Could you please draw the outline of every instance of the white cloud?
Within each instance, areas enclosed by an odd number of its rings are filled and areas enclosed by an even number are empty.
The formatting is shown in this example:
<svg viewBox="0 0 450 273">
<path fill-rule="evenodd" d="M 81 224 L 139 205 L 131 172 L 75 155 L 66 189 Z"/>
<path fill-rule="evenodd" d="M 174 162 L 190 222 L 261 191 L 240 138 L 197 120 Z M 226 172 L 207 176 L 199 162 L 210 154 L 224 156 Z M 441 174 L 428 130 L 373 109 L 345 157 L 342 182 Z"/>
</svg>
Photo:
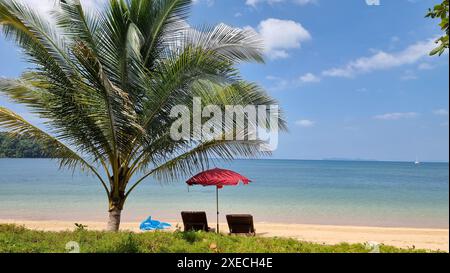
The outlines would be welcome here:
<svg viewBox="0 0 450 273">
<path fill-rule="evenodd" d="M 307 41 L 311 39 L 311 35 L 300 23 L 290 20 L 283 20 L 271 18 L 261 21 L 256 30 L 260 35 L 265 45 L 265 52 L 268 57 L 272 59 L 276 59 L 287 58 L 289 55 L 288 50 L 293 49 L 297 49 L 301 47 L 302 42 Z"/>
<path fill-rule="evenodd" d="M 428 40 L 419 42 L 409 46 L 402 51 L 391 53 L 380 51 L 371 56 L 359 58 L 350 62 L 346 66 L 338 67 L 323 71 L 323 75 L 333 77 L 346 77 L 350 78 L 359 74 L 368 73 L 373 71 L 382 70 L 413 64 L 428 56 L 430 51 L 436 46 L 433 38 Z"/>
<path fill-rule="evenodd" d="M 408 119 L 417 117 L 419 114 L 415 112 L 398 112 L 394 113 L 388 113 L 374 116 L 374 119 L 381 120 L 393 120 Z"/>
<path fill-rule="evenodd" d="M 55 0 L 18 0 L 18 1 L 28 5 L 33 8 L 43 12 L 47 12 L 55 8 L 56 2 Z M 86 10 L 95 10 L 100 8 L 109 0 L 80 0 L 83 6 Z"/>
<path fill-rule="evenodd" d="M 316 83 L 321 81 L 321 79 L 317 76 L 311 73 L 308 73 L 300 77 L 300 81 L 307 83 Z"/>
<path fill-rule="evenodd" d="M 246 5 L 248 5 L 254 7 L 261 3 L 267 3 L 271 5 L 283 2 L 285 2 L 285 0 L 246 0 Z M 317 0 L 291 0 L 292 3 L 303 6 L 303 5 L 312 4 L 316 4 L 317 2 Z"/>
<path fill-rule="evenodd" d="M 306 119 L 302 119 L 300 120 L 299 120 L 295 122 L 296 124 L 297 125 L 301 127 L 308 128 L 315 126 L 316 123 L 314 121 Z"/>
<path fill-rule="evenodd" d="M 436 115 L 443 116 L 449 116 L 449 111 L 446 109 L 437 109 L 432 112 Z"/>
<path fill-rule="evenodd" d="M 17 2 L 21 2 L 24 4 L 28 5 L 34 9 L 45 12 L 47 12 L 54 8 L 55 6 L 55 1 L 47 0 L 21 0 Z"/>
</svg>

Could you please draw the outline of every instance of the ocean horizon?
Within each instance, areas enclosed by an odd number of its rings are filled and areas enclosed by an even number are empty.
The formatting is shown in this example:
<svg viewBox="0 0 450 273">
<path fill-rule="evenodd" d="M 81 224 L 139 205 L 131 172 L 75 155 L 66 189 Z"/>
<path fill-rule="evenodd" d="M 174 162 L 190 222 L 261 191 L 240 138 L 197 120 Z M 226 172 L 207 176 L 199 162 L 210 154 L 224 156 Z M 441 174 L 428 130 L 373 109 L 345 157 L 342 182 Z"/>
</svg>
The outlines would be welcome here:
<svg viewBox="0 0 450 273">
<path fill-rule="evenodd" d="M 329 160 L 263 159 L 265 160 L 236 160 L 230 163 L 219 161 L 217 167 L 232 169 L 250 178 L 253 182 L 249 186 L 226 187 L 220 191 L 220 222 L 225 222 L 225 215 L 235 213 L 251 213 L 257 222 L 298 224 L 343 225 L 389 227 L 449 228 L 449 163 L 423 163 L 415 166 L 414 162 Z M 88 221 L 107 221 L 107 203 L 106 196 L 99 182 L 92 176 L 76 171 L 59 170 L 57 161 L 44 159 L 0 159 L 0 219 L 47 221 L 54 220 L 79 222 Z M 123 221 L 132 222 L 142 221 L 149 216 L 166 221 L 180 221 L 180 212 L 195 210 L 206 211 L 212 224 L 215 220 L 215 188 L 195 186 L 188 188 L 183 178 L 168 184 L 162 184 L 150 178 L 131 195 L 125 206 L 123 213 Z"/>
</svg>

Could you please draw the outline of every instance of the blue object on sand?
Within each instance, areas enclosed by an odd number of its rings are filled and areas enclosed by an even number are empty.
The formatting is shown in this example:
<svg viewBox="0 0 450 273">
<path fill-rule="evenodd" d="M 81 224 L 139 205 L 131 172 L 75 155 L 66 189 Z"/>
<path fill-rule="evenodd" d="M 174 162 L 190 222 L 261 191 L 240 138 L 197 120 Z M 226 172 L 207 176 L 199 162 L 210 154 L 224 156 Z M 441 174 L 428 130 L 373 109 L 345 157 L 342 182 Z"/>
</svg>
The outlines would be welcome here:
<svg viewBox="0 0 450 273">
<path fill-rule="evenodd" d="M 143 231 L 162 230 L 172 226 L 171 225 L 167 223 L 158 221 L 156 220 L 152 220 L 152 219 L 151 215 L 147 220 L 143 221 L 140 226 L 140 229 Z"/>
</svg>

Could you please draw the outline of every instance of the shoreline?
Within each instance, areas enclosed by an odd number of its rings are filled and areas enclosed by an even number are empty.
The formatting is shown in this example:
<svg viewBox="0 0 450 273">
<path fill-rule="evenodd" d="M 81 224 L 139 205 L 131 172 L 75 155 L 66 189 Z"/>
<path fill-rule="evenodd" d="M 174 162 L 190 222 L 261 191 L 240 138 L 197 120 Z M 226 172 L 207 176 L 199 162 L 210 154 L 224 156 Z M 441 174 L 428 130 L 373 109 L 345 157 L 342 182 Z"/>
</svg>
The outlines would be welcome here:
<svg viewBox="0 0 450 273">
<path fill-rule="evenodd" d="M 375 227 L 353 226 L 321 225 L 256 222 L 255 227 L 258 236 L 267 237 L 282 237 L 295 239 L 308 242 L 328 244 L 377 242 L 383 244 L 403 248 L 412 248 L 434 250 L 439 250 L 449 252 L 449 229 L 412 228 L 396 227 Z M 62 231 L 73 231 L 75 228 L 74 224 L 76 221 L 28 221 L 9 219 L 0 219 L 0 224 L 11 224 L 22 225 L 29 229 L 35 230 L 59 232 Z M 78 221 L 84 225 L 86 225 L 88 230 L 103 231 L 106 227 L 106 222 L 94 221 Z M 139 227 L 139 222 L 124 222 L 120 225 L 122 231 L 140 232 Z M 178 227 L 183 227 L 182 222 L 170 222 L 172 228 L 168 231 L 173 231 Z M 220 223 L 220 227 L 223 232 L 228 232 L 228 227 L 226 223 Z M 211 228 L 216 224 L 210 223 Z"/>
</svg>

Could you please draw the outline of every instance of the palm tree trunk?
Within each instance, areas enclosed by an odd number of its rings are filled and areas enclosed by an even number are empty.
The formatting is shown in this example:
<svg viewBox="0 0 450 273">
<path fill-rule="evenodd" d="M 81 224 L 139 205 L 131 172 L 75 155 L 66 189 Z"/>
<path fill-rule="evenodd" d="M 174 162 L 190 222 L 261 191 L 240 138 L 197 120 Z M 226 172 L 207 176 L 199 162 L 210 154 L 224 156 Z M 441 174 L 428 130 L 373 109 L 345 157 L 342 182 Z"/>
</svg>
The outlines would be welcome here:
<svg viewBox="0 0 450 273">
<path fill-rule="evenodd" d="M 119 177 L 117 185 L 113 175 L 110 179 L 111 187 L 111 191 L 109 197 L 109 219 L 107 229 L 108 231 L 115 232 L 119 231 L 120 224 L 121 220 L 121 214 L 125 201 L 125 191 L 121 189 L 126 186 L 127 182 L 126 180 L 122 179 L 123 176 L 122 171 L 124 170 L 120 170 L 118 177 Z"/>
<path fill-rule="evenodd" d="M 108 223 L 107 230 L 113 232 L 117 232 L 119 229 L 121 217 L 121 214 L 122 210 L 118 208 L 113 208 L 109 213 L 109 219 Z"/>
</svg>

